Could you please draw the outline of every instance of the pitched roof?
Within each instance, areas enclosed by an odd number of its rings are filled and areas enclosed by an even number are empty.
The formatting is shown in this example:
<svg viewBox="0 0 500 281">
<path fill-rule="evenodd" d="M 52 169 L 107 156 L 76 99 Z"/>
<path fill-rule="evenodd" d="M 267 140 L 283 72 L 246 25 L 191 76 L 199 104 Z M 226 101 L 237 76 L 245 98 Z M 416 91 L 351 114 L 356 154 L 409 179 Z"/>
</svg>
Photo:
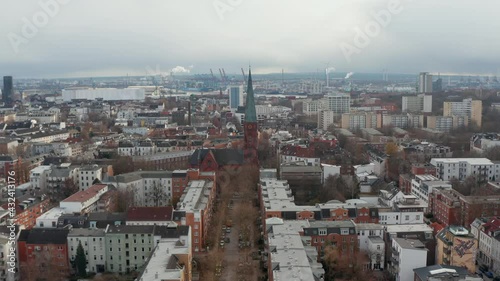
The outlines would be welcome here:
<svg viewBox="0 0 500 281">
<path fill-rule="evenodd" d="M 60 229 L 38 228 L 34 228 L 30 230 L 22 230 L 18 241 L 24 241 L 28 244 L 67 244 L 67 237 L 70 229 Z"/>
<path fill-rule="evenodd" d="M 252 81 L 251 71 L 249 68 L 249 73 L 247 87 L 247 92 L 245 108 L 245 122 L 257 122 L 255 100 Z"/>
<path fill-rule="evenodd" d="M 126 217 L 127 221 L 170 221 L 172 218 L 173 206 L 168 206 L 166 207 L 134 207 L 129 209 Z"/>
<path fill-rule="evenodd" d="M 175 227 L 163 226 L 156 226 L 154 232 L 155 236 L 161 236 L 161 238 L 177 238 L 181 236 L 185 236 L 188 235 L 190 226 L 182 226 L 180 225 Z"/>
<path fill-rule="evenodd" d="M 203 161 L 210 151 L 213 154 L 216 161 L 219 166 L 232 165 L 239 165 L 243 164 L 244 159 L 243 155 L 243 151 L 238 149 L 224 149 L 198 149 L 194 151 L 190 158 L 190 165 L 197 165 Z"/>
<path fill-rule="evenodd" d="M 62 202 L 85 202 L 92 198 L 97 194 L 103 189 L 107 187 L 107 185 L 105 184 L 95 184 L 82 191 L 80 191 L 63 200 Z"/>
</svg>

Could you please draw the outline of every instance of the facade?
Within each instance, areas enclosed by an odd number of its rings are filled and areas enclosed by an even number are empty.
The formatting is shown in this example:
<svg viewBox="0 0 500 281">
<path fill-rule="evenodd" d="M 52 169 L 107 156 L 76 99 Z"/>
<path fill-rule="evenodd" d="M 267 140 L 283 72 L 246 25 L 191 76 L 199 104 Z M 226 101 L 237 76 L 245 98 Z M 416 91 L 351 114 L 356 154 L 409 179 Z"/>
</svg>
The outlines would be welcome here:
<svg viewBox="0 0 500 281">
<path fill-rule="evenodd" d="M 172 206 L 167 206 L 165 207 L 132 207 L 127 210 L 126 221 L 126 225 L 172 225 L 172 214 L 173 210 Z"/>
<path fill-rule="evenodd" d="M 216 186 L 213 181 L 203 180 L 191 180 L 188 184 L 175 209 L 172 220 L 178 224 L 184 226 L 190 226 L 192 230 L 192 245 L 195 252 L 199 251 L 205 247 L 206 238 L 209 232 L 212 219 L 213 209 L 216 193 Z"/>
<path fill-rule="evenodd" d="M 323 99 L 316 100 L 312 100 L 308 99 L 303 101 L 303 113 L 308 116 L 317 115 L 320 111 L 328 109 L 326 107 L 326 101 Z"/>
<path fill-rule="evenodd" d="M 95 180 L 102 181 L 102 169 L 97 165 L 93 165 L 91 166 L 84 166 L 80 167 L 78 174 L 79 189 L 82 191 L 89 188 L 89 187 L 93 186 Z"/>
<path fill-rule="evenodd" d="M 429 196 L 433 191 L 433 189 L 438 187 L 444 189 L 451 189 L 452 187 L 450 183 L 446 181 L 439 180 L 439 179 L 431 175 L 416 175 L 411 181 L 411 193 L 424 202 L 429 204 Z M 432 209 L 432 206 L 429 206 L 429 209 Z"/>
<path fill-rule="evenodd" d="M 10 107 L 12 103 L 13 99 L 14 92 L 13 85 L 13 77 L 11 76 L 4 76 L 3 79 L 2 101 L 6 106 L 6 107 Z"/>
<path fill-rule="evenodd" d="M 106 267 L 106 249 L 105 230 L 99 229 L 72 228 L 69 232 L 67 237 L 68 251 L 68 259 L 74 263 L 77 253 L 78 246 L 81 242 L 82 247 L 83 247 L 87 262 L 87 272 L 99 273 L 105 271 Z"/>
<path fill-rule="evenodd" d="M 326 96 L 326 109 L 335 113 L 336 114 L 340 115 L 344 113 L 350 113 L 351 99 L 349 94 L 337 93 L 333 93 L 335 94 L 330 94 Z"/>
<path fill-rule="evenodd" d="M 479 133 L 472 135 L 470 143 L 471 151 L 477 151 L 475 152 L 483 153 L 488 150 L 495 147 L 500 146 L 500 134 L 496 133 Z"/>
<path fill-rule="evenodd" d="M 333 244 L 344 254 L 348 255 L 358 251 L 359 249 L 355 224 L 351 221 L 310 221 L 308 227 L 304 227 L 303 231 L 303 235 L 311 238 L 309 246 L 315 247 L 318 253 L 323 254 L 326 244 Z"/>
<path fill-rule="evenodd" d="M 490 160 L 486 158 L 434 158 L 429 162 L 436 167 L 436 177 L 442 180 L 447 180 L 456 179 L 461 181 L 471 176 L 475 178 L 479 181 L 496 181 L 500 175 L 498 174 L 500 163 L 494 163 Z"/>
<path fill-rule="evenodd" d="M 392 264 L 389 270 L 395 277 L 395 281 L 401 281 L 412 280 L 414 275 L 413 270 L 414 268 L 423 267 L 427 265 L 427 250 L 422 242 L 416 239 L 394 238 L 392 241 L 392 253 L 391 258 Z"/>
<path fill-rule="evenodd" d="M 229 104 L 231 109 L 236 109 L 241 106 L 243 106 L 243 100 L 244 102 L 243 95 L 243 87 L 241 86 L 233 86 L 229 87 Z"/>
<path fill-rule="evenodd" d="M 341 128 L 346 129 L 369 128 L 382 128 L 382 115 L 377 113 L 367 112 L 352 112 L 350 113 L 346 113 L 342 114 L 341 124 Z"/>
<path fill-rule="evenodd" d="M 70 274 L 70 266 L 68 256 L 67 238 L 69 231 L 68 229 L 45 229 L 36 228 L 29 230 L 22 230 L 18 239 L 18 256 L 20 267 L 20 280 L 33 280 L 36 278 L 44 278 L 47 280 L 63 280 Z"/>
<path fill-rule="evenodd" d="M 469 272 L 475 272 L 476 268 L 476 255 L 478 248 L 478 241 L 466 228 L 459 226 L 449 226 L 439 232 L 437 236 L 436 259 L 437 264 L 449 265 L 463 267 L 467 268 Z"/>
<path fill-rule="evenodd" d="M 435 130 L 441 132 L 446 132 L 450 131 L 454 129 L 461 128 L 469 126 L 470 122 L 466 116 L 458 116 L 455 115 L 451 116 L 427 116 L 427 126 L 426 128 Z"/>
<path fill-rule="evenodd" d="M 36 226 L 36 220 L 41 216 L 47 211 L 50 204 L 50 200 L 47 196 L 43 195 L 39 196 L 31 196 L 29 193 L 23 196 L 16 199 L 16 213 L 13 223 L 25 229 L 30 229 Z M 6 211 L 8 208 L 7 203 L 3 207 Z"/>
<path fill-rule="evenodd" d="M 101 197 L 107 192 L 108 192 L 109 188 L 107 184 L 95 184 L 84 190 L 78 192 L 74 194 L 60 202 L 60 208 L 64 208 L 66 213 L 87 213 L 97 211 L 98 209 L 97 203 Z"/>
<path fill-rule="evenodd" d="M 381 224 L 366 223 L 361 224 L 356 224 L 356 229 L 358 238 L 359 250 L 366 252 L 370 260 L 370 269 L 383 269 L 385 265 L 385 244 L 383 239 L 384 233 L 384 228 Z"/>
<path fill-rule="evenodd" d="M 478 241 L 478 251 L 476 256 L 476 260 L 479 265 L 483 265 L 488 267 L 489 271 L 493 272 L 497 274 L 500 273 L 500 249 L 497 247 L 500 246 L 500 217 L 490 217 L 488 218 L 477 218 L 471 225 L 471 233 Z"/>
<path fill-rule="evenodd" d="M 443 102 L 443 116 L 463 116 L 468 118 L 468 124 L 474 124 L 480 128 L 482 124 L 482 100 L 472 100 L 472 98 L 464 99 L 460 102 Z"/>
<path fill-rule="evenodd" d="M 327 130 L 330 125 L 333 125 L 335 121 L 335 117 L 339 115 L 332 111 L 328 111 L 322 110 L 318 112 L 318 128 L 320 128 L 324 130 Z"/>
<path fill-rule="evenodd" d="M 420 95 L 407 96 L 403 96 L 402 99 L 402 111 L 405 112 L 414 112 L 421 113 L 419 112 L 428 113 L 432 112 L 432 95 L 418 94 Z"/>
<path fill-rule="evenodd" d="M 419 75 L 418 93 L 431 93 L 433 92 L 432 81 L 433 78 L 432 75 L 427 72 L 421 72 Z"/>
</svg>

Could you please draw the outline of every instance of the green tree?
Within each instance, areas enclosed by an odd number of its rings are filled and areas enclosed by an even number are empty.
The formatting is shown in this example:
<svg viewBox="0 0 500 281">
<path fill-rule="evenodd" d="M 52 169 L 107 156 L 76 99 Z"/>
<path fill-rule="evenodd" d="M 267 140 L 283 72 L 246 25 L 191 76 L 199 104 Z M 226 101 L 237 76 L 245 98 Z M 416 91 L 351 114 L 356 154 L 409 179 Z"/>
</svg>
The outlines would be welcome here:
<svg viewBox="0 0 500 281">
<path fill-rule="evenodd" d="M 87 275 L 86 270 L 87 262 L 84 250 L 80 241 L 79 244 L 77 248 L 77 254 L 76 252 L 75 262 L 78 276 L 82 277 L 86 277 Z"/>
</svg>

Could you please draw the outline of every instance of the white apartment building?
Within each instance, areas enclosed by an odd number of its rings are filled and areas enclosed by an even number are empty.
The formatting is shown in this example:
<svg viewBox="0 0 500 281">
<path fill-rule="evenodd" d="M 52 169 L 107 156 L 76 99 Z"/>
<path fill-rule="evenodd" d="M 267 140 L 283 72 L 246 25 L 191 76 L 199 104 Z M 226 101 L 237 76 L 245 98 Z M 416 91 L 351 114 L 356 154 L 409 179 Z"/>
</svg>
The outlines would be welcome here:
<svg viewBox="0 0 500 281">
<path fill-rule="evenodd" d="M 304 114 L 309 116 L 318 114 L 320 111 L 326 109 L 326 101 L 323 99 L 315 100 L 307 99 L 303 101 L 303 112 Z"/>
<path fill-rule="evenodd" d="M 433 92 L 432 83 L 433 76 L 427 72 L 421 72 L 419 75 L 419 83 L 418 92 L 421 93 L 431 93 Z"/>
<path fill-rule="evenodd" d="M 392 241 L 391 266 L 390 270 L 394 275 L 397 281 L 406 281 L 414 279 L 414 274 L 413 269 L 416 268 L 425 267 L 427 263 L 427 250 L 422 242 L 418 240 L 414 239 L 397 238 L 393 238 Z"/>
<path fill-rule="evenodd" d="M 403 96 L 402 99 L 402 111 L 405 112 L 422 112 L 427 113 L 432 112 L 432 95 L 418 94 L 420 95 L 407 96 Z"/>
<path fill-rule="evenodd" d="M 337 93 L 333 93 L 335 94 L 330 94 L 326 96 L 326 110 L 331 111 L 332 111 L 336 114 L 338 114 L 349 113 L 350 111 L 351 102 L 351 98 L 349 94 Z"/>
<path fill-rule="evenodd" d="M 30 171 L 30 182 L 33 189 L 36 189 L 40 190 L 45 191 L 47 187 L 47 181 L 49 176 L 51 172 L 51 166 L 47 166 L 43 165 L 35 168 Z"/>
<path fill-rule="evenodd" d="M 110 178 L 107 183 L 115 185 L 120 190 L 126 190 L 132 192 L 134 195 L 134 200 L 135 206 L 149 207 L 156 206 L 155 198 L 161 198 L 157 195 L 161 195 L 164 199 L 159 206 L 167 206 L 172 198 L 172 172 L 166 171 L 138 171 L 119 175 Z M 150 194 L 152 193 L 157 193 L 154 195 Z"/>
<path fill-rule="evenodd" d="M 80 190 L 84 190 L 92 186 L 94 181 L 97 179 L 102 182 L 102 169 L 97 165 L 89 165 L 91 166 L 86 166 L 80 167 L 79 171 L 78 172 L 79 184 L 79 188 Z"/>
<path fill-rule="evenodd" d="M 318 128 L 320 128 L 324 130 L 327 130 L 330 125 L 334 124 L 335 118 L 335 117 L 339 115 L 332 111 L 325 111 L 323 110 L 318 112 Z"/>
<path fill-rule="evenodd" d="M 103 194 L 105 194 L 109 189 L 108 184 L 96 184 L 84 190 L 78 192 L 74 194 L 60 202 L 60 208 L 64 209 L 66 213 L 87 213 L 97 211 L 97 202 Z"/>
<path fill-rule="evenodd" d="M 446 189 L 451 189 L 452 187 L 450 183 L 446 181 L 439 180 L 439 179 L 431 175 L 416 175 L 414 179 L 411 180 L 411 193 L 424 202 L 428 204 L 429 202 L 429 194 L 431 194 L 434 188 L 438 187 Z"/>
<path fill-rule="evenodd" d="M 371 269 L 383 269 L 385 262 L 385 244 L 383 240 L 384 226 L 379 224 L 369 223 L 364 223 L 360 224 L 356 224 L 356 229 L 358 238 L 359 248 L 362 251 L 366 252 L 369 256 Z"/>
<path fill-rule="evenodd" d="M 71 262 L 75 261 L 78 246 L 81 242 L 87 261 L 87 272 L 99 273 L 105 271 L 106 259 L 106 255 L 105 230 L 101 229 L 81 228 L 74 228 L 69 231 L 67 239 L 68 249 L 68 257 Z"/>
<path fill-rule="evenodd" d="M 479 180 L 495 181 L 499 179 L 500 163 L 494 163 L 490 160 L 486 158 L 433 158 L 430 162 L 437 170 L 437 176 L 439 179 L 448 181 L 454 178 L 460 180 L 465 180 L 467 177 L 472 176 Z"/>
</svg>

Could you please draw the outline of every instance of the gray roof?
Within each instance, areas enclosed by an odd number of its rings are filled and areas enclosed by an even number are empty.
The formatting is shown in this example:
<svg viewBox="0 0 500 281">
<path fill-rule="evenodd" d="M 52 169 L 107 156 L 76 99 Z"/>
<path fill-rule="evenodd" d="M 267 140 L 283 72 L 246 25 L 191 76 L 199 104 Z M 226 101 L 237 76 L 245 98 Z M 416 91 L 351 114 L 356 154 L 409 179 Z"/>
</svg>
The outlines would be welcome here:
<svg viewBox="0 0 500 281">
<path fill-rule="evenodd" d="M 428 278 L 432 276 L 437 276 L 431 274 L 431 271 L 442 269 L 452 269 L 456 271 L 462 278 L 466 276 L 468 276 L 468 272 L 467 268 L 455 266 L 445 265 L 432 265 L 430 266 L 418 268 L 413 269 L 414 273 L 417 275 L 420 280 L 428 280 Z M 445 279 L 448 280 L 460 280 L 458 279 Z M 446 275 L 437 275 L 440 276 L 448 276 Z"/>
<path fill-rule="evenodd" d="M 155 226 L 153 225 L 110 225 L 108 229 L 107 230 L 107 234 L 113 233 L 116 234 L 124 233 L 129 234 L 153 234 Z"/>
<path fill-rule="evenodd" d="M 102 229 L 79 228 L 78 228 L 72 228 L 68 234 L 68 237 L 88 237 L 86 236 L 94 237 L 103 236 L 105 235 L 105 231 Z"/>
<path fill-rule="evenodd" d="M 402 248 L 409 249 L 419 249 L 426 250 L 425 246 L 420 240 L 414 239 L 398 238 L 394 238 L 394 239 Z"/>
</svg>

